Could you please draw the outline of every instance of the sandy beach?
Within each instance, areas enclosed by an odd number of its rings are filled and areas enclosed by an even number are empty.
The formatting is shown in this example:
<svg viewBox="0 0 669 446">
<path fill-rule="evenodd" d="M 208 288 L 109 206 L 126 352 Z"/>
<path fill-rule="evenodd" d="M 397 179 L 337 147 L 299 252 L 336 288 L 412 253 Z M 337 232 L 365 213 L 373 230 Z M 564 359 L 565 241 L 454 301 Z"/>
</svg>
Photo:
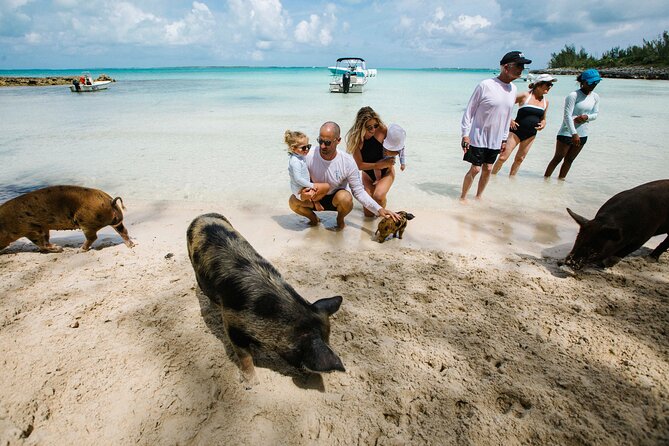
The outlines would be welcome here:
<svg viewBox="0 0 669 446">
<path fill-rule="evenodd" d="M 41 254 L 24 238 L 0 253 L 0 377 L 0 444 L 347 444 L 399 445 L 404 444 L 663 444 L 669 442 L 669 262 L 665 254 L 657 264 L 646 260 L 646 246 L 610 270 L 589 270 L 575 276 L 562 272 L 555 262 L 569 251 L 576 230 L 561 213 L 556 228 L 527 227 L 527 237 L 505 237 L 504 225 L 479 215 L 485 204 L 458 206 L 448 213 L 418 213 L 402 239 L 379 244 L 371 239 L 376 222 L 364 219 L 356 206 L 343 232 L 330 231 L 335 214 L 326 214 L 322 225 L 314 229 L 289 211 L 274 216 L 213 204 L 128 201 L 125 222 L 137 247 L 128 250 L 110 228 L 104 228 L 91 252 L 81 252 L 82 232 L 52 232 L 52 241 L 66 248 L 61 254 Z M 308 377 L 267 353 L 256 358 L 260 384 L 247 391 L 240 383 L 237 367 L 227 354 L 219 313 L 198 290 L 186 251 L 185 228 L 196 215 L 212 211 L 221 212 L 309 301 L 338 294 L 345 298 L 341 309 L 332 319 L 331 345 L 345 363 L 347 372 Z"/>
</svg>

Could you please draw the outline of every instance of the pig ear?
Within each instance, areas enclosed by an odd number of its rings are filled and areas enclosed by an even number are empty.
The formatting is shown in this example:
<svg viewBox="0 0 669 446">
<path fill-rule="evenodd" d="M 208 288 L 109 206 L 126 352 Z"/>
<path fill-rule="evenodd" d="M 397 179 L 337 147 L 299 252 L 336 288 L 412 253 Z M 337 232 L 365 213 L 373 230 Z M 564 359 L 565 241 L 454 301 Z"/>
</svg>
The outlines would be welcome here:
<svg viewBox="0 0 669 446">
<path fill-rule="evenodd" d="M 590 221 L 586 219 L 586 218 L 579 215 L 572 211 L 571 209 L 567 208 L 567 211 L 572 218 L 582 227 Z"/>
<path fill-rule="evenodd" d="M 312 372 L 322 372 L 341 371 L 345 372 L 345 369 L 341 360 L 321 338 L 314 338 L 304 353 L 303 365 Z"/>
<path fill-rule="evenodd" d="M 603 227 L 602 226 L 600 233 L 607 239 L 614 241 L 620 241 L 622 238 L 621 230 L 618 228 L 607 226 Z"/>
<path fill-rule="evenodd" d="M 313 303 L 312 306 L 316 312 L 325 313 L 330 316 L 336 312 L 340 307 L 343 300 L 342 296 L 335 296 L 333 297 L 321 299 Z"/>
</svg>

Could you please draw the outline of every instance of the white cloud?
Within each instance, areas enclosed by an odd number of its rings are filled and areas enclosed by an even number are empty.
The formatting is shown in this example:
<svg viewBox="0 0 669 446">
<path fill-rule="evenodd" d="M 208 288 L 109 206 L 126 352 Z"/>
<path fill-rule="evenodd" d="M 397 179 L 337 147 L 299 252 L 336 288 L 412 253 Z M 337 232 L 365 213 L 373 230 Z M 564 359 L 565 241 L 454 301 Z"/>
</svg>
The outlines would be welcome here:
<svg viewBox="0 0 669 446">
<path fill-rule="evenodd" d="M 9 10 L 14 10 L 19 8 L 29 3 L 32 0 L 0 0 L 0 11 Z"/>
<path fill-rule="evenodd" d="M 437 21 L 441 21 L 445 18 L 445 14 L 442 8 L 441 7 L 437 7 L 434 14 L 434 20 Z"/>
<path fill-rule="evenodd" d="M 312 36 L 319 27 L 320 25 L 320 19 L 317 15 L 313 14 L 309 18 L 308 22 L 303 20 L 299 22 L 295 29 L 294 35 L 297 42 L 304 43 L 310 42 L 312 40 Z"/>
<path fill-rule="evenodd" d="M 629 24 L 624 24 L 619 26 L 615 28 L 609 29 L 605 32 L 605 36 L 608 37 L 614 36 L 620 34 L 621 34 L 635 30 L 638 28 L 638 25 L 635 25 L 627 23 Z"/>
<path fill-rule="evenodd" d="M 31 32 L 25 35 L 25 41 L 30 44 L 37 44 L 42 43 L 43 40 L 41 35 L 37 33 L 33 32 Z"/>
<path fill-rule="evenodd" d="M 166 40 L 173 44 L 181 44 L 181 45 L 208 41 L 212 33 L 215 22 L 213 15 L 206 4 L 194 1 L 190 13 L 183 19 L 168 24 L 164 26 Z"/>
<path fill-rule="evenodd" d="M 469 31 L 486 28 L 490 26 L 491 22 L 485 18 L 479 15 L 473 16 L 464 15 L 460 15 L 456 21 L 452 22 L 455 29 L 463 31 Z"/>
<path fill-rule="evenodd" d="M 337 20 L 333 10 L 331 8 L 330 12 L 323 14 L 323 19 L 315 14 L 310 15 L 309 21 L 303 20 L 296 26 L 294 33 L 294 37 L 297 42 L 324 46 L 328 46 L 333 40 L 332 32 Z"/>
<path fill-rule="evenodd" d="M 251 31 L 251 36 L 261 39 L 268 40 L 281 40 L 285 39 L 286 33 L 286 29 L 290 23 L 289 17 L 283 9 L 282 4 L 280 0 L 229 0 L 230 9 L 234 16 L 235 23 L 237 27 L 241 27 Z"/>
</svg>

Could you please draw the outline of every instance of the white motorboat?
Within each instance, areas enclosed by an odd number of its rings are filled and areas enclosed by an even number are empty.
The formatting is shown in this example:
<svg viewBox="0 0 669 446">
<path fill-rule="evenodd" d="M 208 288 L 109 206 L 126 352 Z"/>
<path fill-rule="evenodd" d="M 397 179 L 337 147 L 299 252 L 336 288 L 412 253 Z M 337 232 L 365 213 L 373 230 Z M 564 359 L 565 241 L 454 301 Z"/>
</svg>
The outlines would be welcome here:
<svg viewBox="0 0 669 446">
<path fill-rule="evenodd" d="M 82 92 L 90 92 L 104 90 L 108 88 L 108 86 L 112 81 L 110 80 L 94 81 L 91 76 L 89 72 L 83 72 L 79 79 L 75 79 L 72 85 L 69 86 L 71 92 L 79 93 Z"/>
<path fill-rule="evenodd" d="M 331 80 L 329 84 L 329 89 L 331 93 L 362 93 L 369 78 L 377 76 L 377 69 L 367 69 L 365 59 L 353 57 L 338 58 L 335 66 L 328 67 L 331 73 Z"/>
</svg>

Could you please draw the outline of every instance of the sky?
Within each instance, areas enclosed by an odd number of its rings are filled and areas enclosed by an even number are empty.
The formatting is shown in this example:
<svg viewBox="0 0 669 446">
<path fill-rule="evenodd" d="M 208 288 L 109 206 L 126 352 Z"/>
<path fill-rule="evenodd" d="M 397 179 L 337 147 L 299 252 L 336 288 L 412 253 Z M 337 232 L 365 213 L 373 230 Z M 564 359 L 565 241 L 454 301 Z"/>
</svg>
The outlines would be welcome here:
<svg viewBox="0 0 669 446">
<path fill-rule="evenodd" d="M 332 66 L 337 57 L 364 57 L 371 68 L 495 68 L 504 52 L 519 50 L 534 61 L 530 68 L 545 68 L 552 54 L 571 44 L 596 56 L 616 46 L 625 47 L 655 39 L 665 30 L 669 30 L 669 0 L 603 0 L 587 2 L 582 0 L 533 1 L 525 0 L 398 0 L 380 1 L 344 0 L 325 2 L 314 0 L 133 0 L 0 0 L 0 69 L 40 69 L 204 66 Z"/>
</svg>

